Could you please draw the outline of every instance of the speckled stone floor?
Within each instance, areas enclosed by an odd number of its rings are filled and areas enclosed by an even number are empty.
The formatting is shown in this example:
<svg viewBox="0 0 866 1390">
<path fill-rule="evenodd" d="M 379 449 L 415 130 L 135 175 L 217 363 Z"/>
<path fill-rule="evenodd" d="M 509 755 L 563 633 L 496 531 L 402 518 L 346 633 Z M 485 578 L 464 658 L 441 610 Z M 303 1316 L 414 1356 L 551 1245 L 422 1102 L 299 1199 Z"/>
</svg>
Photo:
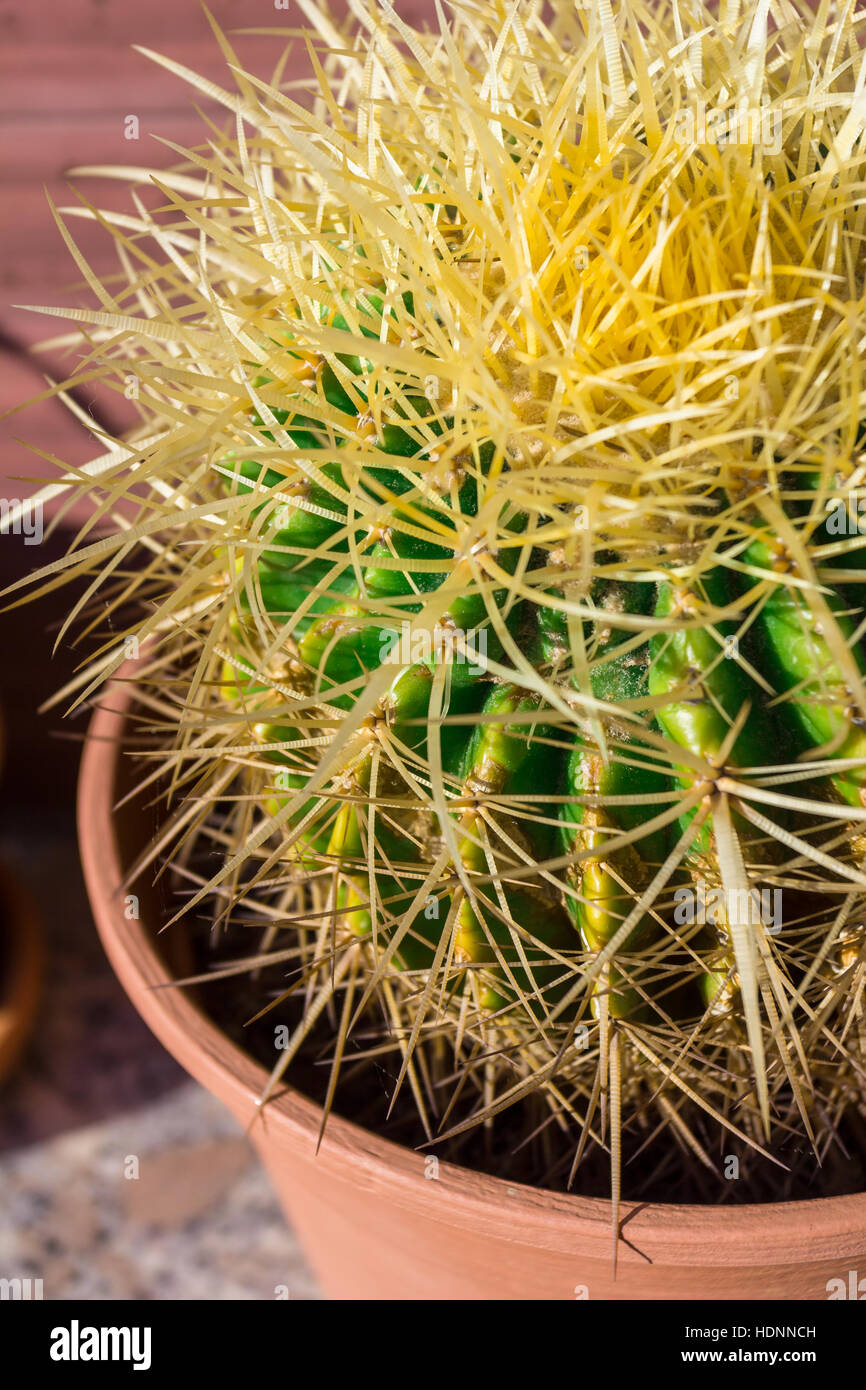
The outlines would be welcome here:
<svg viewBox="0 0 866 1390">
<path fill-rule="evenodd" d="M 38 829 L 24 825 L 0 834 L 0 858 L 28 884 L 42 905 L 50 961 L 42 1012 L 31 1046 L 15 1077 L 0 1091 L 0 1277 L 41 1279 L 44 1299 L 314 1299 L 320 1295 L 250 1146 L 226 1111 L 183 1073 L 150 1034 L 127 1001 L 102 955 L 81 884 L 74 843 L 67 831 L 46 834 L 44 820 Z"/>
</svg>

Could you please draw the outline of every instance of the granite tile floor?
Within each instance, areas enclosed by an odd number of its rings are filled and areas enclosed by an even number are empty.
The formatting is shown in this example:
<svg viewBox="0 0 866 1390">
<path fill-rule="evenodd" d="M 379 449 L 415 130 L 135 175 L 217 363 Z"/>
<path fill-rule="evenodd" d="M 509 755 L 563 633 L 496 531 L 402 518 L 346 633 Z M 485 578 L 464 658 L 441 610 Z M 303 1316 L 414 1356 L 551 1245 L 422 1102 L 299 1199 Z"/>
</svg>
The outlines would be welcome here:
<svg viewBox="0 0 866 1390">
<path fill-rule="evenodd" d="M 110 971 L 93 928 L 80 877 L 74 841 L 65 826 L 47 834 L 43 817 L 38 829 L 24 825 L 0 834 L 0 858 L 28 884 L 41 904 L 48 947 L 48 972 L 41 1016 L 32 1043 L 15 1077 L 0 1091 L 0 1277 L 41 1279 L 44 1299 L 145 1300 L 316 1299 L 319 1292 L 254 1154 L 232 1116 L 178 1068 L 138 1018 Z"/>
</svg>

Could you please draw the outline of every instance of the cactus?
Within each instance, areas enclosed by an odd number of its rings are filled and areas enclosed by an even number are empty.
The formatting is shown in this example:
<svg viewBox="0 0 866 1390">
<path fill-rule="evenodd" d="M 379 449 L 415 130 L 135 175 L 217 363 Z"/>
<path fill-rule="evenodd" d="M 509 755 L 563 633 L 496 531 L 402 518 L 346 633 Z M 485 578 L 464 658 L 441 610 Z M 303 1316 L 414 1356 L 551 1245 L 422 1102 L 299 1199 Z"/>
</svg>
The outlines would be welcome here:
<svg viewBox="0 0 866 1390">
<path fill-rule="evenodd" d="M 306 1003 L 272 1072 L 275 1086 L 323 1019 L 331 1019 L 331 1106 L 351 1039 L 364 1026 L 363 1056 L 396 1055 L 394 1095 L 409 1086 L 429 1139 L 458 1141 L 476 1125 L 508 1133 L 509 1116 L 530 1112 L 555 1171 L 576 1181 L 590 1151 L 609 1151 L 615 1228 L 623 1152 L 664 1129 L 684 1167 L 703 1167 L 713 1200 L 725 1199 L 719 1143 L 780 1171 L 798 1138 L 823 1160 L 864 1106 L 866 724 L 865 567 L 857 516 L 866 396 L 857 364 L 864 329 L 861 92 L 853 19 L 823 20 L 789 6 L 747 13 L 599 0 L 544 23 L 539 4 L 459 3 L 440 34 L 411 30 L 384 1 L 355 9 L 359 36 L 350 42 L 324 11 L 304 2 L 321 53 L 311 106 L 235 65 L 237 91 L 215 88 L 165 57 L 156 60 L 229 108 L 232 127 L 156 183 L 166 208 L 97 215 L 117 239 L 127 283 L 98 284 L 99 308 L 49 311 L 87 323 L 85 372 L 137 388 L 142 426 L 64 486 L 85 489 L 122 523 L 113 537 L 82 540 L 41 582 L 85 575 L 142 648 L 140 669 L 176 805 L 164 840 L 188 890 L 184 908 L 264 924 L 258 952 L 241 951 L 237 970 L 282 963 Z M 98 689 L 124 658 L 115 626 L 74 689 L 74 704 Z"/>
</svg>

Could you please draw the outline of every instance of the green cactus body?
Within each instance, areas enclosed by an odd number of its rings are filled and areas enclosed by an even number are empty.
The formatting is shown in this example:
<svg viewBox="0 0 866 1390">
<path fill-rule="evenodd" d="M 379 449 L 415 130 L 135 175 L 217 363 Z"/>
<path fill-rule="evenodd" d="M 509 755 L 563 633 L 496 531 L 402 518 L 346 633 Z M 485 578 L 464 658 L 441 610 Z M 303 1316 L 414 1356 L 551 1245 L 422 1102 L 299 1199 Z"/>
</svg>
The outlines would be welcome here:
<svg viewBox="0 0 866 1390">
<path fill-rule="evenodd" d="M 545 947 L 590 959 L 610 945 L 634 902 L 669 855 L 677 827 L 639 832 L 680 787 L 686 792 L 701 780 L 691 764 L 665 771 L 658 750 L 640 738 L 639 725 L 601 716 L 605 744 L 595 742 L 592 716 L 566 735 L 545 717 L 544 701 L 489 669 L 487 662 L 512 664 L 490 620 L 490 603 L 501 609 L 507 590 L 486 596 L 471 585 L 455 595 L 439 621 L 439 647 L 407 666 L 404 628 L 445 581 L 456 557 L 447 533 L 478 512 L 479 486 L 474 477 L 452 475 L 448 500 L 433 510 L 416 495 L 426 473 L 413 432 L 385 425 L 374 444 L 386 456 L 413 462 L 413 472 L 372 465 L 354 471 L 354 488 L 381 501 L 387 525 L 364 538 L 360 568 L 349 560 L 353 534 L 346 464 L 323 463 L 320 483 L 306 480 L 283 492 L 281 473 L 248 460 L 232 469 L 236 487 L 265 489 L 281 508 L 253 567 L 255 598 L 243 587 L 235 633 L 255 607 L 290 627 L 295 664 L 327 707 L 348 713 L 378 668 L 393 662 L 396 676 L 378 709 L 400 754 L 423 766 L 429 758 L 428 714 L 437 667 L 443 665 L 446 696 L 436 733 L 441 764 L 454 792 L 453 829 L 463 881 L 439 897 L 434 921 L 418 912 L 405 921 L 426 861 L 417 837 L 379 819 L 371 863 L 364 798 L 370 793 L 371 753 L 351 767 L 353 797 L 335 806 L 325 797 L 303 801 L 292 823 L 309 822 L 294 852 L 307 865 L 331 865 L 338 871 L 337 906 L 353 935 L 387 940 L 402 926 L 397 959 L 410 970 L 430 967 L 443 921 L 453 921 L 453 960 L 480 974 L 479 1007 L 506 1015 L 516 999 L 543 1013 L 557 998 L 557 967 L 543 964 Z M 594 616 L 579 625 L 590 650 L 590 694 L 608 706 L 643 709 L 643 725 L 703 762 L 709 773 L 760 767 L 780 737 L 780 721 L 804 748 L 832 745 L 838 758 L 866 757 L 866 735 L 846 705 L 841 679 L 802 592 L 778 580 L 757 616 L 752 644 L 770 684 L 799 694 L 778 714 L 739 658 L 736 619 L 702 622 L 703 611 L 728 607 L 744 589 L 731 570 L 703 572 L 696 590 L 681 582 L 619 579 L 595 584 Z M 651 969 L 653 946 L 665 933 L 657 911 L 638 919 L 592 988 L 593 1011 L 636 1024 L 651 1016 L 652 990 L 633 984 Z M 730 995 L 737 974 L 723 912 L 690 939 L 704 966 L 693 975 L 698 990 L 674 992 L 686 1014 Z M 568 619 L 561 606 L 519 601 L 508 609 L 505 628 L 544 666 L 570 666 Z M 509 882 L 492 852 L 483 801 L 499 806 L 508 834 L 527 863 L 544 864 L 558 849 L 576 857 L 561 892 Z M 263 802 L 271 815 L 305 788 L 305 777 L 287 752 L 271 747 L 266 756 L 283 770 L 280 794 Z M 686 880 L 697 884 L 715 852 L 712 816 L 706 815 L 684 861 Z M 283 408 L 273 413 L 299 450 L 322 450 L 322 432 L 314 420 Z M 320 368 L 316 380 L 328 403 L 353 416 L 363 437 L 372 435 L 346 390 Z M 652 615 L 666 629 L 637 643 L 616 623 L 617 613 Z M 864 772 L 846 768 L 828 779 L 836 794 L 859 806 Z M 264 720 L 255 727 L 261 743 L 292 748 L 298 729 Z M 780 571 L 766 543 L 753 540 L 742 558 L 752 571 Z M 361 310 L 360 333 L 374 337 L 382 300 L 369 295 Z M 562 804 L 546 817 L 521 800 L 544 787 Z M 855 630 L 841 597 L 832 596 L 831 610 L 848 642 Z M 443 544 L 418 536 L 419 519 L 438 526 Z M 492 447 L 480 447 L 477 474 L 483 480 L 493 460 Z M 519 536 L 525 521 L 517 514 L 504 522 L 504 535 Z M 354 354 L 339 354 L 348 370 L 361 376 L 365 364 Z M 733 812 L 746 853 L 755 832 Z M 496 557 L 509 573 L 517 563 L 517 547 Z M 631 832 L 631 842 L 607 855 L 606 843 Z M 251 421 L 267 441 L 274 437 L 256 413 Z M 696 811 L 680 816 L 679 833 L 686 833 Z M 242 695 L 253 698 L 262 687 L 248 679 Z M 337 314 L 331 324 L 350 332 L 350 321 Z M 866 672 L 866 661 L 855 643 L 858 670 Z M 745 707 L 749 716 L 732 732 Z"/>
<path fill-rule="evenodd" d="M 863 790 L 866 785 L 866 718 L 852 705 L 854 700 L 820 623 L 809 604 L 807 591 L 785 582 L 787 576 L 797 578 L 796 567 L 781 546 L 772 549 L 765 541 L 754 541 L 743 558 L 775 579 L 757 620 L 766 645 L 768 672 L 779 690 L 792 693 L 783 706 L 787 720 L 799 736 L 803 747 L 825 750 L 827 757 L 850 761 L 854 764 L 828 777 L 835 792 L 848 803 L 860 808 L 864 803 Z M 866 675 L 866 659 L 858 639 L 857 626 L 837 592 L 827 595 L 828 610 L 838 638 L 849 648 L 858 673 Z"/>
</svg>

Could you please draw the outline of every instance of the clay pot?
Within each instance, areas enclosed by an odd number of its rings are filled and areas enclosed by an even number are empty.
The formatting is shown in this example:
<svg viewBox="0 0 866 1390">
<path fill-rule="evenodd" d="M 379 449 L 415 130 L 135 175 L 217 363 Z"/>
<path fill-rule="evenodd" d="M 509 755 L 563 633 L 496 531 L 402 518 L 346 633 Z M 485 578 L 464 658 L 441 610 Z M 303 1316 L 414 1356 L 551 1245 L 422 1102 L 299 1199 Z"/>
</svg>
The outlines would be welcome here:
<svg viewBox="0 0 866 1390">
<path fill-rule="evenodd" d="M 79 827 L 83 866 L 95 920 L 109 958 L 131 1000 L 161 1042 L 189 1073 L 220 1098 L 249 1131 L 324 1291 L 333 1298 L 538 1300 L 543 1299 L 826 1299 L 828 1281 L 866 1270 L 866 1195 L 737 1208 L 632 1203 L 624 1208 L 617 1279 L 612 1274 L 610 1208 L 606 1201 L 541 1192 L 441 1162 L 434 1179 L 422 1154 L 395 1145 L 338 1117 L 331 1117 L 318 1156 L 316 1150 L 322 1110 L 299 1092 L 287 1087 L 256 1119 L 256 1101 L 266 1084 L 266 1071 L 228 1039 L 182 988 L 161 988 L 173 979 L 157 935 L 160 905 L 142 893 L 140 918 L 126 916 L 124 872 L 153 830 L 131 806 L 114 811 L 120 762 L 119 745 L 134 687 L 113 685 L 94 716 L 83 758 L 79 799 Z"/>
</svg>

